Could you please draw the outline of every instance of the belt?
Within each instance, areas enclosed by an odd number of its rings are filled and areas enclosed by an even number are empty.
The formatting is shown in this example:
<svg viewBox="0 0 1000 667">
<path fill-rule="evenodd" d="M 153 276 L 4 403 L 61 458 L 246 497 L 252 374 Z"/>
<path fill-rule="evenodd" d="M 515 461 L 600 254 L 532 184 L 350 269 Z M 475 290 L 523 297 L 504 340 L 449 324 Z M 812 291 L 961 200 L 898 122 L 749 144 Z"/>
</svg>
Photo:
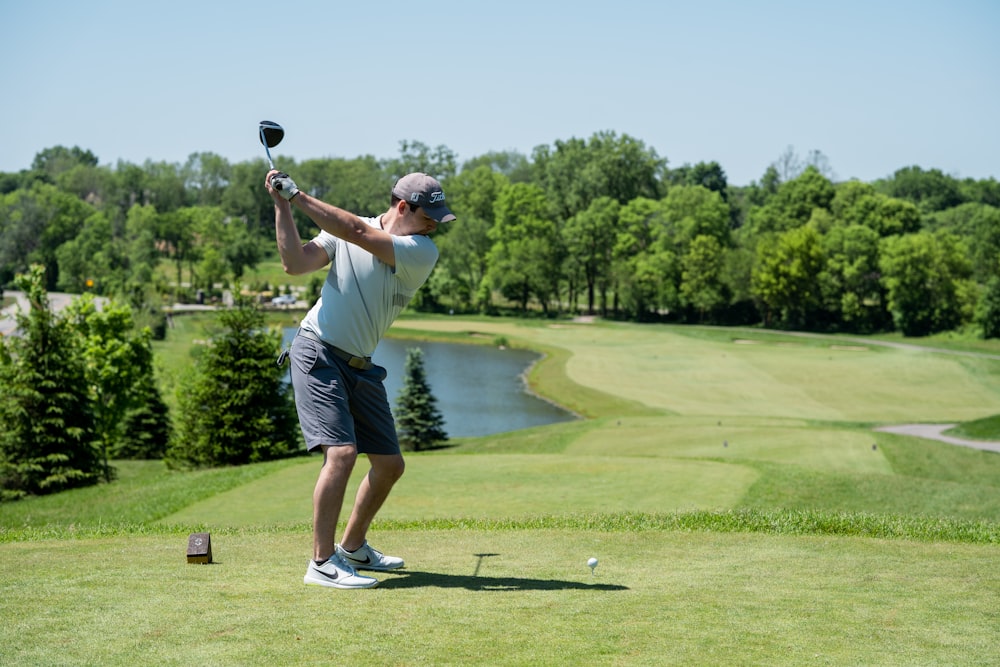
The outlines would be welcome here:
<svg viewBox="0 0 1000 667">
<path fill-rule="evenodd" d="M 351 367 L 360 370 L 369 370 L 374 367 L 370 357 L 355 356 L 344 350 L 324 341 L 311 331 L 300 328 L 296 334 L 322 344 L 335 355 L 344 361 Z"/>
</svg>

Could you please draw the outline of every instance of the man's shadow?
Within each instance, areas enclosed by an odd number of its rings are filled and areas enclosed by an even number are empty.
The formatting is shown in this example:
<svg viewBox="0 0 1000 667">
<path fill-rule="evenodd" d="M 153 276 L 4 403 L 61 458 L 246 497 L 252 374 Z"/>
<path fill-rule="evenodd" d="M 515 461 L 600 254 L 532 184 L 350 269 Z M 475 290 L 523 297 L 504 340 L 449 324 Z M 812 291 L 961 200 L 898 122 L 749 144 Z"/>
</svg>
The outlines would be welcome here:
<svg viewBox="0 0 1000 667">
<path fill-rule="evenodd" d="M 628 590 L 627 586 L 589 582 L 525 578 L 515 577 L 499 577 L 479 576 L 478 572 L 483 558 L 500 555 L 499 554 L 474 554 L 479 558 L 473 575 L 458 575 L 406 570 L 392 571 L 392 577 L 381 580 L 378 585 L 379 589 L 394 588 L 398 589 L 427 587 L 448 588 L 463 588 L 473 591 L 517 591 L 578 590 L 617 591 Z"/>
</svg>

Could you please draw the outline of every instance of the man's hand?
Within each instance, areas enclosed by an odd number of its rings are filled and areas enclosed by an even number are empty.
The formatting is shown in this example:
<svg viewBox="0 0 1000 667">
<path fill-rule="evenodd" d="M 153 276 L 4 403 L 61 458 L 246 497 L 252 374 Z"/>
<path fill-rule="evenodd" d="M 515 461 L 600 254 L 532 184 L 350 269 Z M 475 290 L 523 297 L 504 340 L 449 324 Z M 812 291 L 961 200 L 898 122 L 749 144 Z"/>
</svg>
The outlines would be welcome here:
<svg viewBox="0 0 1000 667">
<path fill-rule="evenodd" d="M 299 190 L 294 182 L 289 175 L 283 172 L 276 172 L 270 178 L 270 184 L 273 189 L 279 193 L 283 199 L 290 200 L 298 194 Z"/>
</svg>

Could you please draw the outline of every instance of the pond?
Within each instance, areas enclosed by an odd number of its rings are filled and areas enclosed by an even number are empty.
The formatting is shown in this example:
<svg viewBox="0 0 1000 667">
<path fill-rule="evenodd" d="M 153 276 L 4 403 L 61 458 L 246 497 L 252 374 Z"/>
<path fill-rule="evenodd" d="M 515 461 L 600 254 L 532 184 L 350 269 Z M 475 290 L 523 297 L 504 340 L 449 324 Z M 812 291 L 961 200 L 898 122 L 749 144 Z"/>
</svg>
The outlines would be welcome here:
<svg viewBox="0 0 1000 667">
<path fill-rule="evenodd" d="M 481 436 L 517 430 L 529 427 L 572 420 L 576 418 L 570 412 L 528 393 L 523 375 L 527 368 L 539 358 L 538 354 L 523 350 L 501 349 L 489 346 L 469 345 L 387 338 L 382 340 L 372 360 L 388 370 L 385 386 L 393 409 L 403 383 L 407 349 L 418 347 L 423 351 L 426 378 L 445 422 L 445 429 L 449 437 Z M 296 327 L 284 331 L 285 345 L 289 343 L 296 333 Z"/>
</svg>

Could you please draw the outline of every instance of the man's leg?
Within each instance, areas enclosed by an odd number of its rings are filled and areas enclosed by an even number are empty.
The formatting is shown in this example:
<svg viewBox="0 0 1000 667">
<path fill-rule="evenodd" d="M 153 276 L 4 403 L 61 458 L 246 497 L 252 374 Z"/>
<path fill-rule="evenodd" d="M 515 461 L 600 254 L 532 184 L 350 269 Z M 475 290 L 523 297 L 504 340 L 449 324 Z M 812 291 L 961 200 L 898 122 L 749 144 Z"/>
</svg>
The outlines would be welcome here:
<svg viewBox="0 0 1000 667">
<path fill-rule="evenodd" d="M 356 447 L 349 445 L 341 446 L 323 446 L 324 460 L 313 494 L 313 516 L 314 560 L 324 561 L 335 553 L 335 534 L 340 511 L 343 504 L 346 487 L 355 463 L 357 455 Z"/>
<path fill-rule="evenodd" d="M 371 464 L 371 469 L 359 486 L 351 516 L 348 522 L 340 545 L 349 552 L 359 548 L 365 543 L 367 531 L 376 514 L 384 503 L 394 485 L 401 477 L 405 468 L 404 458 L 399 454 L 385 455 L 367 454 Z"/>
</svg>

